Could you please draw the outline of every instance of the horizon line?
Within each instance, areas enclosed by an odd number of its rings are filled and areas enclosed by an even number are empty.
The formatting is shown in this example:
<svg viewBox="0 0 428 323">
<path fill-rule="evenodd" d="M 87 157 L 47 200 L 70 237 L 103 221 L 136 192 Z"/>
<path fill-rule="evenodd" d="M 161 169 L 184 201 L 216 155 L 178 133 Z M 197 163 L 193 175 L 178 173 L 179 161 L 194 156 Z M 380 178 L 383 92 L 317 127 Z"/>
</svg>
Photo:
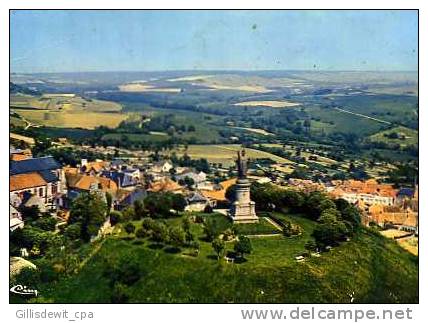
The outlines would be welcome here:
<svg viewBox="0 0 428 323">
<path fill-rule="evenodd" d="M 235 69 L 170 69 L 148 70 L 96 70 L 74 71 L 64 71 L 44 72 L 40 71 L 34 72 L 14 72 L 10 71 L 9 75 L 18 74 L 57 74 L 88 73 L 139 73 L 144 72 L 148 73 L 171 72 L 238 72 L 413 72 L 411 73 L 419 72 L 419 69 L 413 70 L 401 70 L 387 69 L 371 70 L 349 69 L 338 70 L 326 69 L 240 69 Z"/>
</svg>

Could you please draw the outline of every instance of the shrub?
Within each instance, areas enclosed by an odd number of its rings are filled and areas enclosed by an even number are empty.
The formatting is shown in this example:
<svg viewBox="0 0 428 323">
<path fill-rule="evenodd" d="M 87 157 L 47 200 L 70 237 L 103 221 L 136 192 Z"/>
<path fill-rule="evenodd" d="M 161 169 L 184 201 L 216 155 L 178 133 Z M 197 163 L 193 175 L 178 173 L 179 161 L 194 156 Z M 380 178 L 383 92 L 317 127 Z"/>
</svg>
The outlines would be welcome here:
<svg viewBox="0 0 428 323">
<path fill-rule="evenodd" d="M 81 224 L 79 223 L 75 223 L 67 226 L 64 231 L 64 235 L 71 240 L 75 240 L 80 239 L 81 235 Z"/>
<path fill-rule="evenodd" d="M 204 217 L 200 215 L 195 215 L 194 218 L 194 223 L 198 223 L 199 224 L 204 222 Z"/>
<path fill-rule="evenodd" d="M 110 278 L 110 283 L 113 285 L 118 282 L 127 285 L 132 285 L 141 278 L 141 272 L 139 263 L 135 255 L 126 254 L 126 255 L 121 257 L 117 260 L 110 263 L 105 266 L 104 275 L 105 276 Z"/>
<path fill-rule="evenodd" d="M 303 233 L 303 229 L 300 225 L 296 224 L 293 223 L 287 220 L 279 219 L 275 218 L 275 219 L 281 226 L 282 227 L 284 236 L 289 237 L 299 235 L 302 233 Z"/>
<path fill-rule="evenodd" d="M 114 285 L 113 290 L 111 296 L 111 303 L 116 304 L 121 304 L 126 303 L 129 299 L 129 293 L 128 293 L 126 285 L 116 282 Z"/>
<path fill-rule="evenodd" d="M 310 240 L 306 242 L 304 248 L 305 246 L 305 249 L 312 252 L 316 252 L 318 248 L 318 247 L 315 241 L 314 240 Z"/>
<path fill-rule="evenodd" d="M 18 284 L 28 286 L 28 287 L 33 289 L 38 287 L 39 286 L 41 281 L 40 272 L 38 269 L 30 268 L 31 267 L 26 267 L 21 269 L 21 271 L 10 281 L 14 284 Z"/>
<path fill-rule="evenodd" d="M 206 205 L 204 209 L 204 213 L 209 213 L 207 214 L 213 213 L 213 209 L 210 205 Z"/>
<path fill-rule="evenodd" d="M 134 209 L 135 208 L 127 206 L 122 212 L 122 219 L 125 223 L 126 222 L 133 220 L 135 218 L 135 214 Z"/>
<path fill-rule="evenodd" d="M 59 274 L 55 269 L 53 265 L 48 261 L 44 260 L 40 260 L 37 264 L 38 268 L 40 272 L 40 280 L 44 283 L 49 283 L 55 281 L 59 278 Z"/>
<path fill-rule="evenodd" d="M 247 237 L 242 235 L 238 237 L 238 241 L 235 243 L 234 247 L 234 251 L 243 259 L 245 254 L 250 254 L 252 251 L 252 245 L 250 239 Z"/>
<path fill-rule="evenodd" d="M 54 231 L 56 227 L 57 221 L 54 217 L 49 216 L 46 216 L 42 217 L 33 222 L 32 225 L 46 231 Z"/>
<path fill-rule="evenodd" d="M 230 228 L 226 229 L 223 233 L 223 239 L 224 241 L 228 241 L 232 240 L 235 236 L 234 228 Z"/>
<path fill-rule="evenodd" d="M 135 225 L 133 223 L 129 222 L 124 225 L 124 230 L 129 234 L 133 233 L 135 230 Z"/>
<path fill-rule="evenodd" d="M 154 226 L 155 228 L 156 222 L 156 221 L 150 218 L 147 218 L 142 221 L 142 226 L 145 230 L 149 231 L 153 230 Z"/>
<path fill-rule="evenodd" d="M 145 237 L 149 235 L 149 232 L 147 231 L 143 228 L 138 228 L 135 233 L 135 236 L 140 239 Z"/>
</svg>

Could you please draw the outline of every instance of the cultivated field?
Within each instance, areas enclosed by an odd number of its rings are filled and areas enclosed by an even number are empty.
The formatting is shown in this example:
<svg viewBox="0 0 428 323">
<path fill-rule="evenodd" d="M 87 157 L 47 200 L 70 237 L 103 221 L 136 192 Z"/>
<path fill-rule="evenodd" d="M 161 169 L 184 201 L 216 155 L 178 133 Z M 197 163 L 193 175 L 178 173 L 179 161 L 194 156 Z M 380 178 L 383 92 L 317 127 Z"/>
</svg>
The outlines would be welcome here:
<svg viewBox="0 0 428 323">
<path fill-rule="evenodd" d="M 89 99 L 70 94 L 45 94 L 39 97 L 27 95 L 11 95 L 10 102 L 11 108 L 32 109 L 36 109 L 58 111 L 66 110 L 67 111 L 80 111 L 105 112 L 118 112 L 122 110 L 122 106 L 118 103 L 93 99 Z"/>
<path fill-rule="evenodd" d="M 244 101 L 246 102 L 241 102 L 233 104 L 236 106 L 240 106 L 255 107 L 260 106 L 277 108 L 290 107 L 298 106 L 301 104 L 287 101 Z"/>
<path fill-rule="evenodd" d="M 123 92 L 158 92 L 173 93 L 177 93 L 181 92 L 181 88 L 164 88 L 156 87 L 152 85 L 145 84 L 145 82 L 143 83 L 130 83 L 119 85 L 119 90 Z"/>
<path fill-rule="evenodd" d="M 236 157 L 236 152 L 241 149 L 240 145 L 232 145 L 189 145 L 187 151 L 182 147 L 176 151 L 177 155 L 182 155 L 186 152 L 191 158 L 206 158 L 209 162 L 214 163 L 222 163 L 225 167 L 229 166 L 234 165 Z M 248 158 L 253 159 L 260 159 L 269 158 L 276 162 L 281 163 L 294 163 L 287 159 L 265 152 L 256 149 L 246 148 L 246 154 Z"/>
<path fill-rule="evenodd" d="M 82 111 L 63 111 L 59 112 L 55 111 L 37 110 L 29 110 L 13 109 L 19 114 L 32 123 L 51 127 L 68 128 L 72 128 L 93 129 L 99 126 L 106 126 L 110 128 L 116 128 L 121 122 L 127 118 L 127 114 L 117 113 L 92 112 Z"/>
<path fill-rule="evenodd" d="M 276 135 L 274 134 L 269 132 L 263 129 L 256 128 L 238 127 L 233 127 L 231 128 L 238 129 L 249 131 L 254 133 L 263 135 L 268 136 Z"/>
<path fill-rule="evenodd" d="M 66 94 L 46 94 L 39 97 L 23 95 L 15 95 L 11 96 L 11 109 L 25 119 L 33 124 L 53 127 L 93 129 L 98 126 L 106 126 L 112 128 L 117 127 L 119 123 L 127 118 L 127 114 L 121 113 L 122 107 L 120 104 L 114 102 L 91 99 L 84 98 L 76 95 Z"/>
</svg>

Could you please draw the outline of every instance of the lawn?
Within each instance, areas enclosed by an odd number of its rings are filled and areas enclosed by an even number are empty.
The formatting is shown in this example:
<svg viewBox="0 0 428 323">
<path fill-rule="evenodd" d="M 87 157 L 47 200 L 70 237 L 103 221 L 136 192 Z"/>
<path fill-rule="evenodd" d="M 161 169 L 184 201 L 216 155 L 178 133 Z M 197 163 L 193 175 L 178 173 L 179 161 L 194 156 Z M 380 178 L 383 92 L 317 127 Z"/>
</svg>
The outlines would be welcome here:
<svg viewBox="0 0 428 323">
<path fill-rule="evenodd" d="M 273 234 L 282 233 L 279 229 L 274 226 L 264 218 L 262 217 L 261 216 L 258 223 L 247 223 L 236 225 L 236 229 L 238 234 L 249 235 L 256 235 Z"/>
<path fill-rule="evenodd" d="M 305 231 L 299 237 L 287 238 L 280 236 L 265 238 L 252 238 L 253 252 L 246 257 L 247 262 L 236 264 L 217 261 L 210 243 L 203 240 L 202 228 L 201 224 L 192 224 L 191 229 L 201 245 L 199 256 L 195 257 L 184 255 L 185 249 L 173 254 L 167 246 L 157 246 L 146 239 L 136 239 L 122 235 L 108 237 L 99 252 L 76 274 L 71 277 L 62 279 L 57 282 L 40 286 L 39 291 L 41 296 L 33 301 L 42 302 L 81 303 L 110 303 L 113 292 L 105 268 L 105 263 L 129 254 L 138 255 L 138 264 L 141 276 L 139 280 L 126 288 L 128 302 L 137 303 L 348 303 L 350 299 L 349 294 L 354 293 L 355 302 L 364 303 L 418 303 L 418 267 L 417 258 L 405 251 L 394 242 L 372 232 L 361 230 L 351 242 L 344 243 L 318 258 L 312 257 L 301 263 L 295 262 L 294 257 L 303 251 L 303 247 L 313 229 L 314 223 L 297 215 L 287 215 L 276 213 L 275 216 L 300 224 Z M 177 218 L 167 220 L 171 225 L 180 223 L 182 219 Z M 227 249 L 232 250 L 234 242 L 228 242 Z"/>
</svg>

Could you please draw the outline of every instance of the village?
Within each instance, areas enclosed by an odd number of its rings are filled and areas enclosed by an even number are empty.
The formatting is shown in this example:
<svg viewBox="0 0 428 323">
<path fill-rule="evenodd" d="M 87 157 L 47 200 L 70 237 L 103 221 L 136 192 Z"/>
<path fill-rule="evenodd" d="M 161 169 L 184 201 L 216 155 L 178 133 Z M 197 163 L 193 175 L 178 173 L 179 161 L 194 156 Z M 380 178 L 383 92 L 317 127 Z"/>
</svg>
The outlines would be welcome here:
<svg viewBox="0 0 428 323">
<path fill-rule="evenodd" d="M 115 157 L 110 160 L 97 159 L 90 161 L 83 159 L 74 167 L 62 164 L 51 156 L 33 157 L 31 148 L 20 149 L 10 146 L 10 231 L 25 227 L 25 222 L 20 211 L 24 208 L 38 207 L 40 214 L 50 214 L 56 218 L 58 227 L 67 223 L 72 202 L 82 193 L 99 193 L 104 199 L 109 196 L 111 210 L 122 211 L 131 206 L 137 201 L 142 201 L 151 193 L 170 193 L 182 196 L 185 202 L 184 212 L 214 212 L 227 215 L 231 202 L 226 196 L 227 190 L 237 182 L 237 173 L 233 169 L 226 169 L 215 163 L 205 166 L 203 171 L 198 167 L 182 166 L 167 159 L 144 155 L 139 157 L 135 151 L 131 157 Z M 417 254 L 418 221 L 418 186 L 397 188 L 390 184 L 378 183 L 375 179 L 361 180 L 335 180 L 327 182 L 291 178 L 285 181 L 265 173 L 261 176 L 257 169 L 249 168 L 248 179 L 254 183 L 273 185 L 281 188 L 295 190 L 307 193 L 317 191 L 323 192 L 332 198 L 341 198 L 354 205 L 361 211 L 361 223 L 368 227 L 377 227 L 384 236 L 397 240 L 408 251 Z M 273 164 L 271 170 L 280 166 Z"/>
</svg>

